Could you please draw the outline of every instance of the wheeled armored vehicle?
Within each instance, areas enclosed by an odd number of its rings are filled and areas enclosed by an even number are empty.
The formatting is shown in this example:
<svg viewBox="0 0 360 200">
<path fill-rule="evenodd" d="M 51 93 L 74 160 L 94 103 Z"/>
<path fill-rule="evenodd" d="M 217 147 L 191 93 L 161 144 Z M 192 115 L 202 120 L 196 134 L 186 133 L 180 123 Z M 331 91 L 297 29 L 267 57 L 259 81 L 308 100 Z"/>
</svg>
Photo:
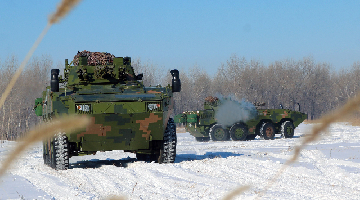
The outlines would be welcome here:
<svg viewBox="0 0 360 200">
<path fill-rule="evenodd" d="M 221 100 L 216 97 L 206 97 L 204 104 L 204 110 L 194 111 L 189 111 L 179 114 L 174 117 L 176 123 L 182 123 L 185 127 L 186 131 L 195 137 L 197 141 L 201 141 L 205 142 L 211 139 L 214 141 L 225 141 L 230 139 L 237 141 L 250 140 L 254 140 L 257 135 L 266 140 L 274 139 L 275 134 L 280 134 L 286 138 L 292 138 L 294 135 L 294 129 L 307 118 L 307 115 L 298 111 L 287 109 L 258 109 L 266 104 L 251 105 L 255 108 L 250 110 L 248 107 L 239 108 L 248 112 L 246 119 L 236 121 L 226 125 L 218 122 L 222 120 L 217 118 L 217 113 L 221 111 L 224 101 L 235 101 L 233 100 L 225 99 Z M 228 114 L 227 118 L 232 118 L 232 116 Z M 301 106 L 297 105 L 299 110 Z"/>
<path fill-rule="evenodd" d="M 154 161 L 160 163 L 173 163 L 176 155 L 176 127 L 173 119 L 169 117 L 173 111 L 174 104 L 173 97 L 173 92 L 180 92 L 181 86 L 178 69 L 171 70 L 172 78 L 172 84 L 165 87 L 158 86 L 154 87 L 144 87 L 142 80 L 143 74 L 135 75 L 130 57 L 116 57 L 108 53 L 82 51 L 76 55 L 73 62 L 69 64 L 66 58 L 65 63 L 64 76 L 59 76 L 59 69 L 51 69 L 51 85 L 42 93 L 42 97 L 35 100 L 35 113 L 42 118 L 44 122 L 49 122 L 56 117 L 73 114 L 78 115 L 88 115 L 91 120 L 91 124 L 85 128 L 69 133 L 60 132 L 53 137 L 43 142 L 43 153 L 44 163 L 55 169 L 69 169 L 69 157 L 76 156 L 94 154 L 98 151 L 122 150 L 136 154 L 137 159 Z"/>
</svg>

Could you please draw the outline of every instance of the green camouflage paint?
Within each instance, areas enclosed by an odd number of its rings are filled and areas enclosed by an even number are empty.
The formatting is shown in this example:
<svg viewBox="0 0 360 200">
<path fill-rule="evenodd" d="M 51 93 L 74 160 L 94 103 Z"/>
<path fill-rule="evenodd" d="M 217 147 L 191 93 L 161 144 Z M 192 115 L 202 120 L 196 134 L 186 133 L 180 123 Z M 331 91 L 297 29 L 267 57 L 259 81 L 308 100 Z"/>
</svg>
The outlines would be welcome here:
<svg viewBox="0 0 360 200">
<path fill-rule="evenodd" d="M 294 111 L 289 109 L 256 109 L 257 115 L 253 118 L 244 122 L 245 121 L 239 121 L 232 125 L 224 127 L 229 133 L 231 128 L 231 127 L 237 123 L 240 123 L 245 125 L 247 129 L 248 133 L 247 135 L 255 137 L 256 135 L 260 135 L 260 128 L 264 123 L 269 122 L 273 124 L 275 129 L 275 133 L 277 134 L 281 133 L 281 127 L 284 122 L 288 121 L 292 123 L 295 128 L 307 118 L 307 115 L 298 111 Z M 211 102 L 205 101 L 204 106 L 204 110 L 194 111 L 189 111 L 179 114 L 174 117 L 175 123 L 180 123 L 184 124 L 187 131 L 192 135 L 197 138 L 206 137 L 210 137 L 211 133 L 210 134 L 211 129 L 217 122 L 215 115 L 222 100 L 215 100 L 217 101 Z"/>
<path fill-rule="evenodd" d="M 65 85 L 54 92 L 52 86 L 48 86 L 42 94 L 42 98 L 36 99 L 34 108 L 37 115 L 42 117 L 43 121 L 47 122 L 56 117 L 72 114 L 89 115 L 91 119 L 91 124 L 85 128 L 76 131 L 71 133 L 66 133 L 66 138 L 69 145 L 69 156 L 92 154 L 97 151 L 101 151 L 122 150 L 135 153 L 154 154 L 158 155 L 163 142 L 169 119 L 174 107 L 173 92 L 180 92 L 180 80 L 178 80 L 178 90 L 174 91 L 173 87 L 174 83 L 165 87 L 145 87 L 141 81 L 142 75 L 135 76 L 130 57 L 114 57 L 113 62 L 105 65 L 87 65 L 86 57 L 80 57 L 78 66 L 70 65 L 66 59 L 65 62 L 64 77 L 59 77 L 58 81 Z M 44 160 L 48 159 L 52 157 L 54 137 L 48 141 L 44 141 Z"/>
</svg>

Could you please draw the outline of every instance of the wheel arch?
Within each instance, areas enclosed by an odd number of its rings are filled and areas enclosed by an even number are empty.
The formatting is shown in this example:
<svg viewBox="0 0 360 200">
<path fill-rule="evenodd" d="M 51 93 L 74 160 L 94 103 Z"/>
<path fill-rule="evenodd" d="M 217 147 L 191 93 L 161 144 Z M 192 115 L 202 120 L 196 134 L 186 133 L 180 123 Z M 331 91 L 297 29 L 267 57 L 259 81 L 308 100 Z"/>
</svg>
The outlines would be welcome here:
<svg viewBox="0 0 360 200">
<path fill-rule="evenodd" d="M 293 120 L 290 118 L 282 118 L 279 122 L 275 124 L 275 126 L 277 130 L 278 133 L 280 133 L 282 124 L 287 121 L 291 121 L 289 122 L 293 123 Z"/>
<path fill-rule="evenodd" d="M 292 119 L 290 118 L 285 118 L 281 119 L 279 123 L 280 125 L 286 121 L 290 121 L 290 122 L 294 123 Z"/>
<path fill-rule="evenodd" d="M 230 129 L 236 125 L 240 124 L 245 126 L 245 127 L 249 128 L 249 127 L 245 122 L 239 121 L 241 122 L 237 122 L 233 124 L 229 127 L 227 128 L 230 130 L 232 130 Z"/>
<path fill-rule="evenodd" d="M 260 136 L 260 129 L 263 123 L 273 123 L 274 124 L 272 120 L 270 119 L 263 119 L 256 125 L 255 134 Z"/>
</svg>

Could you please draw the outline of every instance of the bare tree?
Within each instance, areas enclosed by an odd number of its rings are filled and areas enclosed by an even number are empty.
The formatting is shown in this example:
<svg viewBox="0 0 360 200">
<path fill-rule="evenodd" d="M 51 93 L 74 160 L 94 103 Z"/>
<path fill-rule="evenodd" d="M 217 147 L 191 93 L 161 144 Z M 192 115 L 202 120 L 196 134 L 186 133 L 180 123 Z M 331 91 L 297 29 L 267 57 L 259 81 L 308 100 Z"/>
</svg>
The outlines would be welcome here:
<svg viewBox="0 0 360 200">
<path fill-rule="evenodd" d="M 18 80 L 0 112 L 1 127 L 1 137 L 10 140 L 14 140 L 18 138 L 32 126 L 39 122 L 39 118 L 33 113 L 34 102 L 35 98 L 40 97 L 42 92 L 49 83 L 45 83 L 50 79 L 50 67 L 53 65 L 51 60 L 48 56 L 44 56 L 40 58 L 36 57 L 28 64 Z M 1 64 L 0 73 L 0 92 L 3 92 L 16 70 L 19 63 L 15 55 L 7 58 L 5 62 Z"/>
</svg>

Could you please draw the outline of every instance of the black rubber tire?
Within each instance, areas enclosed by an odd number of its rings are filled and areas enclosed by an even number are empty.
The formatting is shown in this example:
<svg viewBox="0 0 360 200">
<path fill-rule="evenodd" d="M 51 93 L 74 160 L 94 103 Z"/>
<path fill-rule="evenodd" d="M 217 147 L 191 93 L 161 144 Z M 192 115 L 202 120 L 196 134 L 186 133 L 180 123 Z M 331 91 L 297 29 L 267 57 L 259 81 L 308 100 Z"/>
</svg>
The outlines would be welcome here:
<svg viewBox="0 0 360 200">
<path fill-rule="evenodd" d="M 228 131 L 221 126 L 223 125 L 217 124 L 213 125 L 210 129 L 210 131 L 211 139 L 214 141 L 226 141 L 230 139 L 230 136 Z"/>
<path fill-rule="evenodd" d="M 230 129 L 230 134 L 233 141 L 242 141 L 246 140 L 246 138 L 248 134 L 248 130 L 247 126 L 241 123 L 237 123 L 233 125 Z"/>
<path fill-rule="evenodd" d="M 286 121 L 282 123 L 281 126 L 281 134 L 286 138 L 292 138 L 294 135 L 294 126 L 292 122 L 290 121 Z"/>
<path fill-rule="evenodd" d="M 52 145 L 52 149 L 51 167 L 57 170 L 64 170 L 68 169 L 69 165 L 69 147 L 68 140 L 65 134 L 58 133 L 53 139 Z"/>
<path fill-rule="evenodd" d="M 174 163 L 176 155 L 176 145 L 177 141 L 176 130 L 176 126 L 173 119 L 171 118 L 169 118 L 165 132 L 163 138 L 163 143 L 159 153 L 158 160 L 157 160 L 159 164 L 164 163 Z"/>
<path fill-rule="evenodd" d="M 273 140 L 275 136 L 275 128 L 273 124 L 274 123 L 268 122 L 264 123 L 263 123 L 260 129 L 260 135 L 263 139 L 268 140 Z"/>
<path fill-rule="evenodd" d="M 201 142 L 206 142 L 210 141 L 210 137 L 196 137 L 196 139 L 195 137 L 196 141 Z"/>
</svg>

